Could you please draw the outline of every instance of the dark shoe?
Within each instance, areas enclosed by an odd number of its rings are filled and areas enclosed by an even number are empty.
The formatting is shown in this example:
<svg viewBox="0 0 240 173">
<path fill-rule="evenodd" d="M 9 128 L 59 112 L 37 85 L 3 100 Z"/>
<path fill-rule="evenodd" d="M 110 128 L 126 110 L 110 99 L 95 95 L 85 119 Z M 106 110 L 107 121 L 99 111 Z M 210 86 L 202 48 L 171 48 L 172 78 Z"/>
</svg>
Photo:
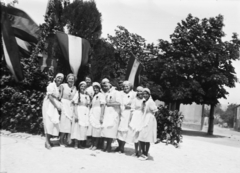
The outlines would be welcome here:
<svg viewBox="0 0 240 173">
<path fill-rule="evenodd" d="M 119 152 L 120 154 L 124 154 L 125 153 L 124 150 L 120 150 Z"/>
<path fill-rule="evenodd" d="M 45 144 L 45 148 L 46 148 L 50 150 L 51 149 L 51 145 L 46 143 Z"/>
<path fill-rule="evenodd" d="M 81 145 L 79 145 L 80 150 L 81 149 L 86 149 Z"/>
<path fill-rule="evenodd" d="M 120 150 L 120 148 L 118 147 L 113 151 L 115 152 L 119 152 Z"/>
</svg>

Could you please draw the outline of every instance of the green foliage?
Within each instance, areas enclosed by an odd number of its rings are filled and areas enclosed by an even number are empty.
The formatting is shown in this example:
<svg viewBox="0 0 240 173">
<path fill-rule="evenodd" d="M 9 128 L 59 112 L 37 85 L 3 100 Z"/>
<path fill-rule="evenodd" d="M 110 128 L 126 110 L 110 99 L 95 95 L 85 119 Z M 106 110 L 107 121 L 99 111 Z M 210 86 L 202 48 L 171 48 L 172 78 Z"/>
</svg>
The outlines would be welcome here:
<svg viewBox="0 0 240 173">
<path fill-rule="evenodd" d="M 98 40 L 101 35 L 102 30 L 101 19 L 101 14 L 98 10 L 96 6 L 96 3 L 92 0 L 88 1 L 78 0 L 66 6 L 64 9 L 62 17 L 62 21 L 64 22 L 64 26 L 66 24 L 70 34 L 84 38 L 88 40 L 92 46 L 94 46 Z"/>
<path fill-rule="evenodd" d="M 171 42 L 159 40 L 158 48 L 160 52 L 157 56 L 157 60 L 152 63 L 157 63 L 157 65 L 152 65 L 152 70 L 149 75 L 151 75 L 155 82 L 160 84 L 164 93 L 163 100 L 168 101 L 176 100 L 182 103 L 190 103 L 195 102 L 199 104 L 216 104 L 221 97 L 225 98 L 227 92 L 223 86 L 234 87 L 237 80 L 234 68 L 231 61 L 239 59 L 239 55 L 240 41 L 235 33 L 233 35 L 232 40 L 223 42 L 221 38 L 225 35 L 222 29 L 224 25 L 223 22 L 223 16 L 220 15 L 214 18 L 204 19 L 201 20 L 189 14 L 186 19 L 179 23 L 174 32 L 170 37 Z"/>
<path fill-rule="evenodd" d="M 94 59 L 98 58 L 98 54 L 94 53 L 96 46 L 95 46 L 99 41 L 102 31 L 101 17 L 101 13 L 98 10 L 94 1 L 88 1 L 78 0 L 80 1 L 75 1 L 71 3 L 65 3 L 62 15 L 61 16 L 61 21 L 64 26 L 66 25 L 68 30 L 69 34 L 81 37 L 82 38 L 86 39 L 89 41 L 92 48 L 90 51 L 91 58 Z M 89 66 L 81 66 L 81 67 L 78 73 L 78 79 L 77 83 L 84 79 L 84 77 L 92 73 Z M 60 65 L 59 69 L 63 70 L 64 74 L 66 75 L 70 72 L 71 72 L 70 68 L 67 64 L 63 59 L 59 59 L 59 65 Z M 91 60 L 90 58 L 89 64 L 91 64 Z"/>
<path fill-rule="evenodd" d="M 234 111 L 235 111 L 234 109 L 236 108 L 237 104 L 231 104 L 229 105 L 228 105 L 227 109 L 223 112 L 221 113 L 223 114 L 220 114 L 221 119 L 228 124 L 228 126 L 232 128 L 234 123 Z"/>
<path fill-rule="evenodd" d="M 181 128 L 182 123 L 183 119 L 183 115 L 177 111 L 170 111 L 166 108 L 161 106 L 158 108 L 160 110 L 156 113 L 157 125 L 158 133 L 157 134 L 158 138 L 162 141 L 166 141 L 166 146 L 169 142 L 177 147 L 179 142 L 181 142 L 182 137 L 181 134 L 182 129 Z"/>
<path fill-rule="evenodd" d="M 42 113 L 41 115 L 42 101 L 44 96 L 43 92 L 35 90 L 25 90 L 23 91 L 13 87 L 6 87 L 2 89 L 1 90 L 0 98 L 1 106 L 1 115 L 0 122 L 2 126 L 3 127 L 0 128 L 9 130 L 13 132 L 27 132 L 37 134 L 43 134 Z"/>
<path fill-rule="evenodd" d="M 99 39 L 96 44 L 94 48 L 93 59 L 92 57 L 91 64 L 91 74 L 93 78 L 94 81 L 99 81 L 104 77 L 109 77 L 113 79 L 113 78 L 117 77 L 117 73 L 116 72 L 118 69 L 116 65 L 117 63 L 116 57 L 115 55 L 113 46 L 103 39 Z"/>
<path fill-rule="evenodd" d="M 46 52 L 48 47 L 45 44 L 50 34 L 53 33 L 53 29 L 57 27 L 52 26 L 51 13 L 50 13 L 45 16 L 45 23 L 40 26 L 41 32 L 39 38 L 39 42 L 29 49 L 32 49 L 32 53 L 30 57 L 22 56 L 20 61 L 23 71 L 24 78 L 21 82 L 17 82 L 10 76 L 12 76 L 10 72 L 7 68 L 5 60 L 1 57 L 0 79 L 1 87 L 0 99 L 1 107 L 0 112 L 1 116 L 0 121 L 2 125 L 2 128 L 7 129 L 13 131 L 18 131 L 34 133 L 38 134 L 43 133 L 42 122 L 42 117 L 41 113 L 42 103 L 43 98 L 46 91 L 46 87 L 49 81 L 53 79 L 53 73 L 51 70 L 42 72 L 39 65 L 39 61 L 38 56 L 39 52 Z"/>
<path fill-rule="evenodd" d="M 2 128 L 13 131 L 17 131 L 35 133 L 39 134 L 43 133 L 42 124 L 42 117 L 41 112 L 42 102 L 45 91 L 46 84 L 48 80 L 47 75 L 39 72 L 39 64 L 33 64 L 30 60 L 26 58 L 22 58 L 21 61 L 23 68 L 24 76 L 24 80 L 17 83 L 11 76 L 5 65 L 5 61 L 1 60 L 1 73 L 0 80 L 1 86 L 0 101 L 1 105 L 0 114 L 1 114 L 0 121 Z"/>
</svg>

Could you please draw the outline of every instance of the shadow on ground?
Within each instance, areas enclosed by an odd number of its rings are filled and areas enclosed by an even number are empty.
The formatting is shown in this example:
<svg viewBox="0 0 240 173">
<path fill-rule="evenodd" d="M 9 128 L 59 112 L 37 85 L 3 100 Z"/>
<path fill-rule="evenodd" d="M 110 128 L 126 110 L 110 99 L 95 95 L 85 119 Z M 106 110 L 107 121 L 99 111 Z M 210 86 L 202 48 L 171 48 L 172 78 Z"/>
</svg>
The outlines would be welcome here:
<svg viewBox="0 0 240 173">
<path fill-rule="evenodd" d="M 197 137 L 212 138 L 227 138 L 226 136 L 218 135 L 210 135 L 205 132 L 201 131 L 187 130 L 182 130 L 182 135 L 185 136 Z"/>
</svg>

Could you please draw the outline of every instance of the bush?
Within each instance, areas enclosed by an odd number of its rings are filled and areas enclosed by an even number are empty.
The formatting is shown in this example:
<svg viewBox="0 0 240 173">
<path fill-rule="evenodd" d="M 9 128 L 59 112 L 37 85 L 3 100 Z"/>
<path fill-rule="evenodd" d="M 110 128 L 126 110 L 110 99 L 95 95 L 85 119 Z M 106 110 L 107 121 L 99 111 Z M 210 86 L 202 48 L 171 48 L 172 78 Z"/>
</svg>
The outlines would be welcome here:
<svg viewBox="0 0 240 173">
<path fill-rule="evenodd" d="M 30 58 L 26 58 L 22 57 L 21 60 L 24 75 L 24 79 L 20 82 L 16 82 L 13 78 L 10 72 L 7 68 L 3 57 L 0 62 L 1 67 L 0 70 L 0 87 L 1 91 L 0 96 L 0 101 L 1 105 L 0 112 L 1 116 L 0 118 L 1 128 L 4 129 L 9 130 L 12 132 L 25 132 L 35 134 L 43 134 L 42 114 L 41 111 L 42 107 L 42 103 L 46 89 L 47 84 L 51 76 L 49 72 L 41 72 L 39 66 L 37 62 L 33 62 Z"/>
<path fill-rule="evenodd" d="M 12 132 L 26 132 L 34 134 L 42 134 L 43 132 L 42 115 L 41 111 L 42 109 L 42 101 L 44 96 L 43 92 L 35 90 L 28 90 L 20 91 L 15 88 L 7 86 L 7 87 L 3 88 L 1 93 L 0 95 L 1 107 L 1 111 L 0 109 L 1 115 L 0 122 L 2 126 L 2 129 L 10 130 Z"/>
<path fill-rule="evenodd" d="M 170 111 L 166 108 L 162 106 L 161 105 L 158 109 L 160 110 L 156 113 L 157 125 L 157 136 L 160 140 L 161 141 L 165 141 L 167 146 L 169 142 L 177 147 L 178 147 L 178 143 L 180 142 L 182 137 L 181 133 L 182 129 L 181 128 L 183 119 L 183 115 L 176 110 L 174 111 Z"/>
</svg>

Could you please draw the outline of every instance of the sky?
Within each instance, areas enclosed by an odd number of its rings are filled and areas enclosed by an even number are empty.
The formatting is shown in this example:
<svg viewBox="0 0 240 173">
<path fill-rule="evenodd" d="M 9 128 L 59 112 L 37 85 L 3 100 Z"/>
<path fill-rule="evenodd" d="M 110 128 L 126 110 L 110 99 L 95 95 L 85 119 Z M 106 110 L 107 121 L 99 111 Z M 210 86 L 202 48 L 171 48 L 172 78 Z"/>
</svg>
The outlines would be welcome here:
<svg viewBox="0 0 240 173">
<path fill-rule="evenodd" d="M 107 37 L 107 33 L 113 35 L 117 26 L 123 26 L 129 30 L 129 32 L 135 33 L 145 38 L 148 43 L 157 43 L 159 39 L 170 40 L 169 35 L 173 33 L 177 23 L 186 18 L 189 13 L 201 19 L 204 18 L 214 17 L 220 14 L 224 16 L 224 22 L 225 26 L 223 29 L 226 35 L 223 39 L 229 41 L 231 38 L 233 32 L 238 33 L 240 38 L 240 0 L 164 0 L 95 0 L 98 9 L 102 15 L 102 37 Z M 18 3 L 15 7 L 22 9 L 30 15 L 36 23 L 40 24 L 44 22 L 43 17 L 45 13 L 48 0 L 18 0 Z M 225 108 L 228 104 L 235 103 L 240 104 L 240 83 L 236 83 L 236 88 L 226 88 L 229 93 L 226 99 L 220 99 L 219 101 Z M 236 74 L 240 82 L 240 60 L 232 63 L 235 68 Z M 6 0 L 4 1 L 8 2 L 11 0 Z"/>
</svg>

